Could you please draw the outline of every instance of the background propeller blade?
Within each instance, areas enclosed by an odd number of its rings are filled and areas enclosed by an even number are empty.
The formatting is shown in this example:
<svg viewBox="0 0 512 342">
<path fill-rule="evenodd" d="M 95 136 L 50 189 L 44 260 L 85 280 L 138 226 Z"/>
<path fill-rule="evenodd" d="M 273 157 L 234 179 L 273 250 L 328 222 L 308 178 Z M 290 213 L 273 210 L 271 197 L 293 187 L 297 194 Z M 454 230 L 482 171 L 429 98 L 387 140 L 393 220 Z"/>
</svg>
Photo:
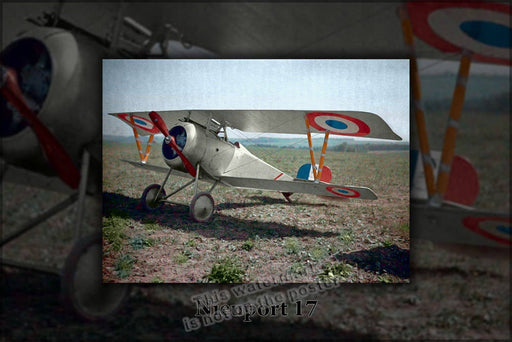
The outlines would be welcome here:
<svg viewBox="0 0 512 342">
<path fill-rule="evenodd" d="M 196 170 L 192 164 L 184 155 L 176 143 L 174 137 L 169 134 L 169 131 L 164 121 L 159 114 L 154 111 L 149 113 L 149 116 L 153 122 L 166 138 L 165 142 L 176 152 L 181 159 L 185 167 L 189 173 L 194 177 L 196 176 Z"/>
<path fill-rule="evenodd" d="M 28 123 L 36 135 L 39 141 L 44 154 L 52 167 L 56 172 L 62 181 L 75 190 L 78 187 L 80 179 L 80 171 L 74 164 L 70 156 L 59 142 L 46 126 L 41 122 L 33 111 L 26 104 L 21 91 L 18 85 L 16 71 L 11 68 L 0 66 L 2 70 L 2 78 L 1 93 L 4 98 L 15 107 Z"/>
</svg>

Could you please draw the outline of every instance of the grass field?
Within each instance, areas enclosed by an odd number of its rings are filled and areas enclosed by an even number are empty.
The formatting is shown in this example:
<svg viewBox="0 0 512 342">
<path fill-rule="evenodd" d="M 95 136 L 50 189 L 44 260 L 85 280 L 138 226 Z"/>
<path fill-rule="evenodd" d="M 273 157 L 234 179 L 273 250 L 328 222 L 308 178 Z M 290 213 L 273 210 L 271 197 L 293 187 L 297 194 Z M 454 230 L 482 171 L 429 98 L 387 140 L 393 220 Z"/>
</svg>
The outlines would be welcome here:
<svg viewBox="0 0 512 342">
<path fill-rule="evenodd" d="M 319 296 L 319 306 L 305 324 L 304 319 L 290 316 L 264 318 L 249 324 L 231 321 L 198 330 L 212 336 L 255 337 L 258 333 L 267 336 L 323 336 L 314 334 L 326 333 L 334 339 L 451 339 L 510 340 L 510 260 L 454 253 L 431 242 L 412 239 L 410 249 L 411 283 L 407 285 L 343 286 Z M 237 218 L 220 199 L 220 193 L 229 189 L 219 187 L 214 194 L 218 206 L 217 223 L 227 222 L 237 229 L 205 229 L 189 221 L 186 207 L 169 207 L 153 216 L 147 216 L 135 209 L 141 191 L 149 182 L 161 182 L 161 176 L 125 166 L 118 162 L 120 156 L 136 159 L 135 144 L 105 146 L 105 164 L 119 167 L 105 170 L 106 199 L 115 200 L 104 209 L 103 219 L 122 222 L 123 234 L 118 250 L 110 243 L 105 244 L 105 261 L 110 263 L 105 271 L 107 281 L 135 281 L 137 277 L 155 282 L 164 281 L 161 271 L 196 272 L 197 256 L 213 262 L 216 258 L 208 259 L 197 250 L 207 243 L 239 247 L 233 254 L 251 256 L 263 253 L 262 242 L 270 246 L 283 243 L 279 250 L 295 250 L 294 237 L 303 248 L 303 240 L 315 245 L 317 238 L 299 224 L 291 231 L 266 228 L 289 226 L 292 219 L 279 217 L 281 224 L 266 224 L 271 218 L 261 219 L 273 209 L 274 222 L 278 222 L 276 207 L 283 208 L 279 215 L 285 211 L 307 208 L 310 215 L 317 215 L 325 206 L 286 205 L 280 196 L 271 192 L 258 193 L 244 190 L 230 195 L 238 198 L 230 210 L 255 215 L 250 220 Z M 7 339 L 48 336 L 52 339 L 94 338 L 115 336 L 151 338 L 164 331 L 168 336 L 192 339 L 201 337 L 184 332 L 182 318 L 196 313 L 191 296 L 204 292 L 227 287 L 204 285 L 136 286 L 137 293 L 131 297 L 121 312 L 105 322 L 85 323 L 62 309 L 58 300 L 59 278 L 43 277 L 34 272 L 18 273 L 11 270 L 2 277 L 4 314 L 0 320 Z M 480 193 L 475 206 L 493 211 L 508 211 L 510 194 L 510 115 L 463 112 L 456 153 L 468 157 L 480 174 Z M 1 249 L 3 257 L 49 265 L 61 266 L 70 248 L 74 219 L 74 208 L 69 209 Z M 15 184 L 4 183 L 2 187 L 2 226 L 4 235 L 38 212 L 63 199 L 63 195 Z M 445 113 L 427 113 L 431 146 L 440 149 L 447 117 Z M 325 263 L 338 266 L 326 271 L 341 275 L 353 271 L 378 281 L 387 279 L 361 267 L 344 267 L 330 251 Z M 332 210 L 343 214 L 341 220 L 354 224 L 358 219 L 366 223 L 368 219 L 346 214 L 359 202 L 333 203 Z M 161 257 L 162 266 L 155 266 L 145 277 L 141 277 L 143 266 L 148 263 L 139 252 Z M 296 155 L 297 160 L 283 159 L 275 164 L 293 173 L 306 156 Z M 247 231 L 252 226 L 263 240 L 238 240 L 227 236 Z M 94 206 L 96 201 L 91 201 L 86 219 L 95 230 L 100 219 Z M 373 159 L 377 165 L 384 165 L 387 155 L 347 155 L 346 158 Z M 350 180 L 355 171 L 347 164 L 343 172 L 335 172 L 335 179 Z M 158 247 L 160 239 L 157 234 L 182 241 L 166 248 Z M 190 259 L 187 255 L 177 256 L 185 264 L 177 264 L 173 258 L 176 252 L 187 249 L 194 253 Z M 355 233 L 371 233 L 373 240 L 379 229 L 359 226 Z M 344 162 L 340 154 L 328 160 L 330 166 Z M 324 232 L 317 221 L 309 225 L 314 232 Z M 160 163 L 159 151 L 156 146 L 151 161 Z M 199 273 L 211 274 L 211 264 L 201 268 Z M 379 202 L 360 202 L 369 205 L 374 212 L 383 212 L 373 205 Z M 247 266 L 245 277 L 260 274 Z M 286 262 L 298 255 L 291 253 L 279 258 Z M 373 186 L 382 200 L 384 186 Z M 188 244 L 187 234 L 195 233 L 198 238 Z M 369 171 L 366 167 L 356 171 L 357 178 Z M 289 268 L 299 273 L 305 262 Z M 350 235 L 339 235 L 338 240 L 351 241 Z M 296 217 L 306 222 L 306 212 Z M 307 202 L 320 201 L 315 197 L 308 197 Z M 292 284 L 281 288 L 287 289 L 297 286 Z M 264 154 L 268 161 L 275 157 Z M 412 234 L 417 229 L 412 221 Z"/>
<path fill-rule="evenodd" d="M 184 205 L 167 205 L 151 214 L 136 208 L 142 191 L 150 184 L 162 182 L 164 175 L 135 168 L 120 161 L 121 158 L 138 160 L 135 144 L 105 143 L 103 149 L 103 182 L 104 210 L 103 214 L 104 252 L 103 268 L 104 282 L 271 282 L 275 281 L 296 282 L 329 281 L 334 279 L 344 282 L 407 282 L 409 278 L 409 156 L 408 152 L 372 153 L 349 153 L 329 152 L 327 162 L 333 173 L 332 184 L 370 186 L 380 198 L 374 201 L 352 200 L 334 201 L 308 195 L 294 195 L 292 204 L 287 203 L 281 194 L 276 192 L 244 190 L 220 186 L 213 191 L 216 208 L 213 221 L 208 224 L 195 223 L 189 218 L 188 205 L 192 197 L 192 189 L 177 194 L 172 200 Z M 308 162 L 309 156 L 305 151 L 265 148 L 252 148 L 253 153 L 291 175 L 295 175 L 299 166 Z M 158 145 L 147 162 L 163 166 Z M 170 188 L 186 183 L 182 178 L 171 177 Z M 210 184 L 202 184 L 205 191 Z"/>
</svg>

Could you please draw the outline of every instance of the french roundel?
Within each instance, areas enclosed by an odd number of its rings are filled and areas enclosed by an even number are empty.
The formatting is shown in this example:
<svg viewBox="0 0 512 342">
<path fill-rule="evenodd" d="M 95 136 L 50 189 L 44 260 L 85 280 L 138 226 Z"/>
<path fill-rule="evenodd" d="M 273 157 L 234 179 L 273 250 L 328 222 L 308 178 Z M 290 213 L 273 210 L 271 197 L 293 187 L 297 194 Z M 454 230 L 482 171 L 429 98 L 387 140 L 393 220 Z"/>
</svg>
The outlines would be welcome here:
<svg viewBox="0 0 512 342">
<path fill-rule="evenodd" d="M 139 128 L 152 134 L 156 134 L 160 132 L 157 127 L 155 127 L 153 123 L 148 119 L 136 115 L 132 115 L 133 120 L 135 128 Z M 118 117 L 127 123 L 131 126 L 133 126 L 129 116 L 129 115 L 125 113 L 123 114 L 119 114 Z"/>
<path fill-rule="evenodd" d="M 506 245 L 512 245 L 511 240 L 511 218 L 495 217 L 465 217 L 463 221 L 464 226 L 472 231 L 497 242 Z"/>
<path fill-rule="evenodd" d="M 325 189 L 332 193 L 336 195 L 344 197 L 355 198 L 360 197 L 360 193 L 355 190 L 349 188 L 336 186 L 329 186 Z"/>
<path fill-rule="evenodd" d="M 407 7 L 415 35 L 429 44 L 443 52 L 455 53 L 467 50 L 473 53 L 473 59 L 484 62 L 511 65 L 511 35 L 512 31 L 511 20 L 511 9 L 509 5 L 502 3 L 467 2 L 408 2 Z"/>
<path fill-rule="evenodd" d="M 338 113 L 316 112 L 307 113 L 307 117 L 310 125 L 320 131 L 328 131 L 333 134 L 356 136 L 367 136 L 370 132 L 370 128 L 366 123 L 359 119 Z"/>
</svg>

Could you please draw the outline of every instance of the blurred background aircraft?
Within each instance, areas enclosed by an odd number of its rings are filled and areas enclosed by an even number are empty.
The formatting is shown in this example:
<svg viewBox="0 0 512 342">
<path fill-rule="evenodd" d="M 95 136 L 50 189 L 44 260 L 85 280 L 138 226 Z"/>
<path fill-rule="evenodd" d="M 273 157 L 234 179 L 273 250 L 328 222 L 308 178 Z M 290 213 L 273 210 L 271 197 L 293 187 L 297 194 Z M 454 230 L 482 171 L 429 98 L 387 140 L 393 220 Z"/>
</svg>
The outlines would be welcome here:
<svg viewBox="0 0 512 342">
<path fill-rule="evenodd" d="M 83 216 L 91 218 L 89 233 L 96 233 L 100 230 L 101 175 L 101 58 L 410 58 L 411 48 L 404 41 L 404 29 L 398 13 L 402 3 L 166 3 L 2 3 L 2 46 L 1 63 L 15 69 L 19 76 L 18 82 L 29 106 L 64 148 L 81 175 L 80 184 L 75 190 L 58 179 L 55 169 L 51 167 L 39 145 L 40 139 L 8 103 L 2 99 L 2 180 L 42 187 L 67 194 L 40 216 L 37 209 L 28 210 L 33 217 L 18 230 L 14 221 L 3 217 L 3 244 L 69 205 L 76 204 L 68 225 L 74 228 L 73 239 L 75 253 L 65 248 L 64 273 L 76 274 L 77 256 L 71 261 L 70 255 L 90 255 L 84 250 L 100 242 L 97 238 L 92 240 L 82 230 Z M 444 42 L 430 40 L 431 32 L 425 34 L 418 25 L 418 9 L 409 6 L 408 11 L 414 33 L 414 54 L 418 58 L 420 75 L 456 68 L 465 43 L 451 40 L 458 39 L 459 31 L 442 31 L 455 16 L 460 22 L 459 29 L 475 40 L 488 45 L 487 49 L 473 54 L 471 74 L 485 73 L 497 75 L 508 75 L 510 60 L 498 53 L 503 49 L 510 51 L 510 21 L 504 22 L 503 17 L 510 19 L 510 6 L 483 1 L 479 8 L 458 2 L 454 7 L 463 8 L 461 12 L 443 13 L 443 9 L 429 8 L 433 12 L 438 11 L 433 20 L 442 23 L 432 29 Z M 443 242 L 457 241 L 460 235 L 447 230 L 446 224 L 467 214 L 466 209 L 429 206 L 421 201 L 412 210 L 411 237 Z M 500 239 L 510 241 L 510 219 L 501 213 L 509 211 L 509 154 L 498 160 L 489 161 L 501 174 L 490 176 L 503 178 L 497 187 L 485 190 L 499 200 L 487 202 L 485 216 L 499 217 L 500 223 L 490 228 L 476 226 L 479 231 L 501 227 Z M 71 304 L 85 316 L 90 318 L 101 317 L 115 310 L 124 296 L 118 296 L 104 312 L 86 304 L 95 296 L 88 295 L 85 303 Z M 4 217 L 17 202 L 30 202 L 32 196 L 30 191 L 15 195 L 3 186 Z M 473 28 L 464 26 L 464 22 L 472 22 L 508 38 L 509 46 L 474 34 Z M 477 240 L 467 241 L 481 250 L 479 243 L 486 234 L 476 234 Z M 437 137 L 444 127 L 430 127 L 430 133 Z M 486 132 L 473 137 L 485 146 Z M 9 254 L 7 246 L 2 248 L 3 262 Z M 480 82 L 476 93 L 489 91 Z M 417 130 L 411 138 L 412 145 L 419 139 Z M 474 233 L 460 225 L 458 232 Z M 498 54 L 486 58 L 485 51 Z M 93 265 L 98 265 L 98 259 L 91 257 Z M 47 247 L 57 242 L 49 238 Z M 508 256 L 509 248 L 499 249 Z M 459 48 L 451 49 L 447 41 Z M 510 95 L 509 83 L 504 85 Z M 448 109 L 452 99 L 447 96 Z M 491 110 L 499 115 L 501 109 Z M 77 299 L 70 294 L 71 303 Z M 20 267 L 24 264 L 11 260 Z"/>
</svg>

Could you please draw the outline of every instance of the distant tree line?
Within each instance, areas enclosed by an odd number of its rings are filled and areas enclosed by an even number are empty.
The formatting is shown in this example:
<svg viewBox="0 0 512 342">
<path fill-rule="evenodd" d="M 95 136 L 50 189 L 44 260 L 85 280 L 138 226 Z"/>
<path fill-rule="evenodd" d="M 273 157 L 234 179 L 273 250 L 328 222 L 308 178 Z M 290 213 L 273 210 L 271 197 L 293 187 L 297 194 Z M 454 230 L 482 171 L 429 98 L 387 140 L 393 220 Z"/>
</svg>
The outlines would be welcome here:
<svg viewBox="0 0 512 342">
<path fill-rule="evenodd" d="M 335 151 L 344 152 L 354 152 L 365 153 L 371 151 L 409 151 L 409 144 L 391 144 L 377 143 L 355 144 L 348 144 L 345 142 L 343 143 L 332 147 L 331 150 Z"/>
<path fill-rule="evenodd" d="M 353 144 L 350 144 L 344 141 L 343 143 L 328 147 L 328 150 L 332 151 L 345 152 L 352 152 L 365 153 L 371 151 L 409 151 L 409 145 L 405 143 L 401 144 L 377 143 Z M 276 145 L 270 144 L 256 144 L 252 146 L 263 148 L 279 148 L 281 147 Z M 306 146 L 280 146 L 286 148 L 304 150 L 309 148 Z"/>
<path fill-rule="evenodd" d="M 279 146 L 274 144 L 268 144 L 258 143 L 253 145 L 254 146 L 262 148 L 279 148 Z M 290 147 L 293 148 L 295 147 Z"/>
</svg>

